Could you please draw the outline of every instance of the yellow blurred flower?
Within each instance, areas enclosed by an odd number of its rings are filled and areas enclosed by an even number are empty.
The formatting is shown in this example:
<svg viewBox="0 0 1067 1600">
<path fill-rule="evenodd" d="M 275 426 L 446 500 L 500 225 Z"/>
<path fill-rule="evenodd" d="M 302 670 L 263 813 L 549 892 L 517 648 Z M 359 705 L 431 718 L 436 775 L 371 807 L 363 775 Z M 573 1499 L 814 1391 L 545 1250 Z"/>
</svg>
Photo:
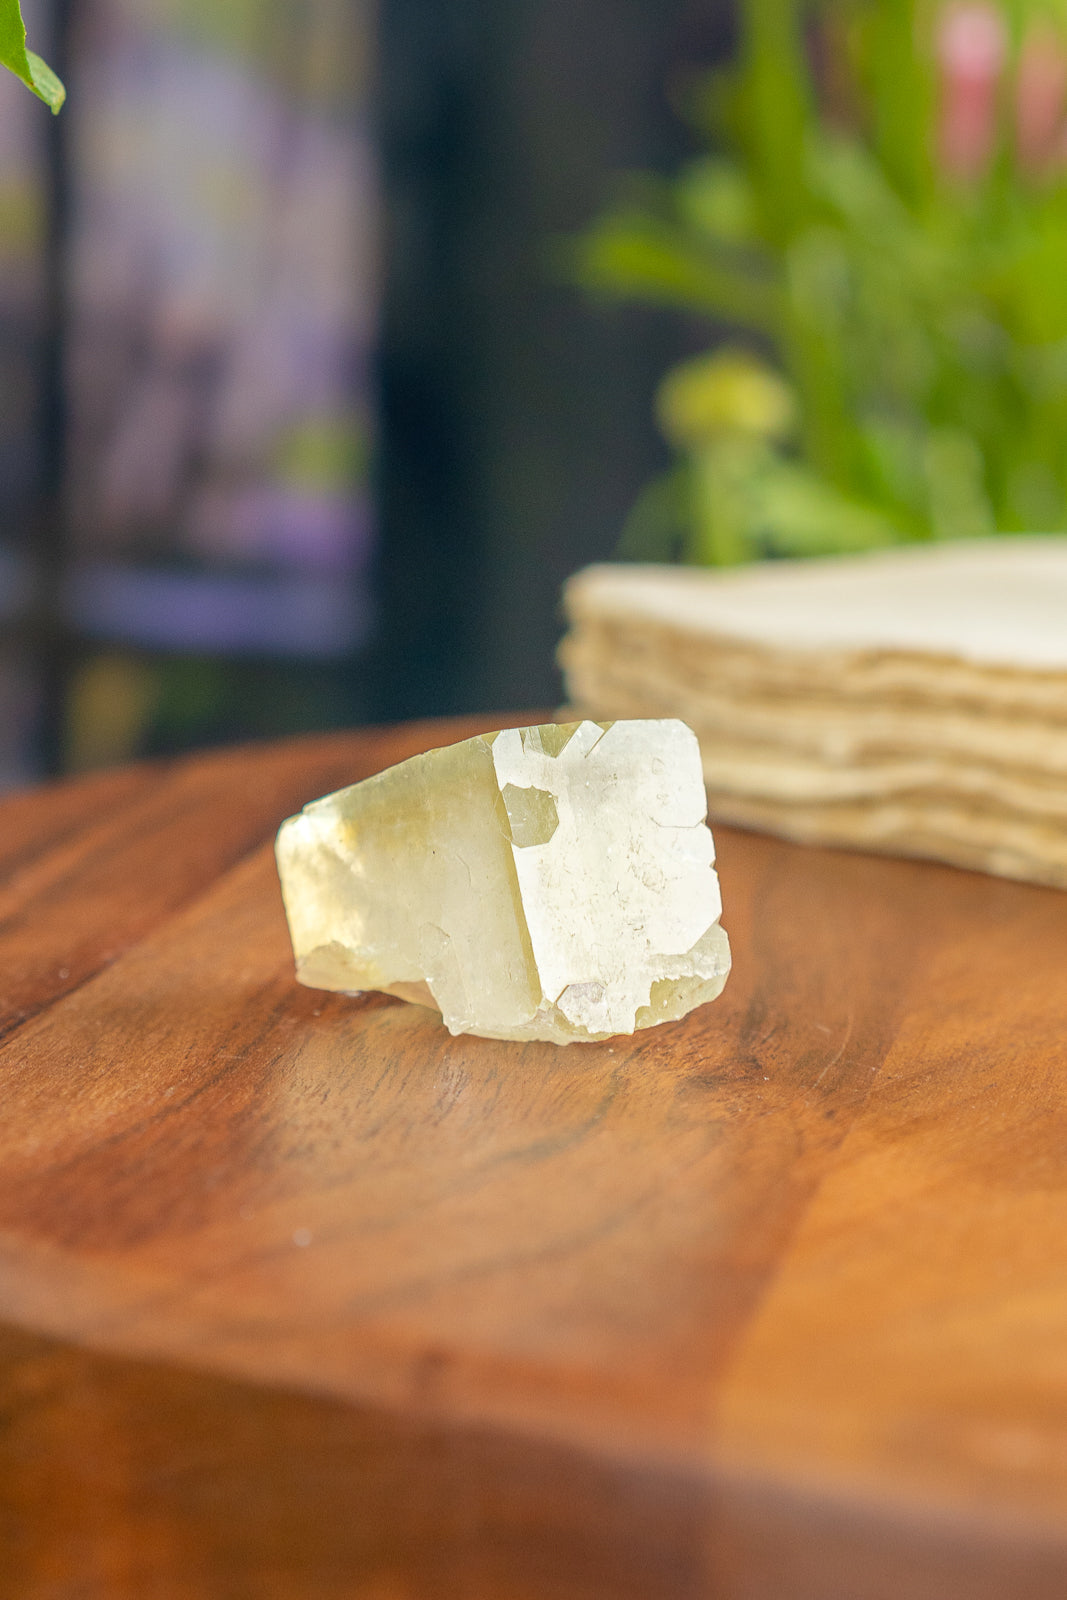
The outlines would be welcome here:
<svg viewBox="0 0 1067 1600">
<path fill-rule="evenodd" d="M 756 356 L 744 349 L 730 348 L 717 350 L 680 364 L 665 377 L 657 393 L 657 415 L 662 430 L 670 442 L 683 449 L 698 447 L 731 432 L 769 440 L 786 438 L 795 424 L 796 408 L 792 392 L 784 380 Z"/>
</svg>

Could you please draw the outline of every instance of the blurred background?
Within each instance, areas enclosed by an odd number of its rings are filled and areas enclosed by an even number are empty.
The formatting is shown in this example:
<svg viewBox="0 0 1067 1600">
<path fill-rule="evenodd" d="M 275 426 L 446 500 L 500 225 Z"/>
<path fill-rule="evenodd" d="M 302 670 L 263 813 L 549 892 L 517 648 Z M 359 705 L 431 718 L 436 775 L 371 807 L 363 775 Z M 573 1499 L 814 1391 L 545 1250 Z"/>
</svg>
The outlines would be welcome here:
<svg viewBox="0 0 1067 1600">
<path fill-rule="evenodd" d="M 0 86 L 0 784 L 211 743 L 407 716 L 555 703 L 559 584 L 577 566 L 614 555 L 715 563 L 1067 527 L 1067 0 L 499 0 L 26 0 L 30 41 L 64 77 L 70 98 L 57 119 L 7 74 Z"/>
</svg>

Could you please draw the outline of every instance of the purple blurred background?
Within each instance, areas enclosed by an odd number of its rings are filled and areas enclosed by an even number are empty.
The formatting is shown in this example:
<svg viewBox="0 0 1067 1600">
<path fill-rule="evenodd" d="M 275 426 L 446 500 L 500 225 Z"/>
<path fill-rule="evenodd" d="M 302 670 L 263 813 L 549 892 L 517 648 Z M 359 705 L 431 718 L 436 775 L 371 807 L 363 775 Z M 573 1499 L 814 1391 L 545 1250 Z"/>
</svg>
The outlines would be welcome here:
<svg viewBox="0 0 1067 1600">
<path fill-rule="evenodd" d="M 0 577 L 9 621 L 36 598 L 52 608 L 65 647 L 59 705 L 42 706 L 49 674 L 35 674 L 29 644 L 9 627 L 0 692 L 0 778 L 13 779 L 34 767 L 34 731 L 51 715 L 61 764 L 81 767 L 135 752 L 190 663 L 286 660 L 291 670 L 350 659 L 364 647 L 372 620 L 366 576 L 375 533 L 366 480 L 372 425 L 371 364 L 377 319 L 378 181 L 368 105 L 373 48 L 371 7 L 351 0 L 311 0 L 285 7 L 268 0 L 82 0 L 64 16 L 69 102 L 63 114 L 59 181 L 40 108 L 14 81 L 0 83 L 0 527 Z M 35 567 L 34 553 L 50 543 L 34 526 L 34 499 L 50 466 L 61 473 L 57 561 Z M 41 446 L 46 341 L 59 341 L 62 440 Z M 48 202 L 60 207 L 60 295 L 48 305 Z M 30 5 L 26 17 L 36 38 L 56 19 Z M 231 732 L 225 715 L 200 719 L 204 737 Z"/>
</svg>

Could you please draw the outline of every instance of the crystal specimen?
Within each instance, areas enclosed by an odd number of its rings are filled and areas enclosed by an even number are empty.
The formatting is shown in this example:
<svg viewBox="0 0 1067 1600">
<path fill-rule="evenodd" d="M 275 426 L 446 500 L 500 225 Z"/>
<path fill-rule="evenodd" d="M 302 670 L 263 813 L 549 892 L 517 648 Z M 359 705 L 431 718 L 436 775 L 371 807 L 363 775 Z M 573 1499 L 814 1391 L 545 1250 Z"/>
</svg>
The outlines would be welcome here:
<svg viewBox="0 0 1067 1600">
<path fill-rule="evenodd" d="M 504 1039 L 566 1042 L 604 1038 L 677 1018 L 721 993 L 731 962 L 726 934 L 718 924 L 721 905 L 696 736 L 678 720 L 631 720 L 508 729 L 428 752 L 311 804 L 283 824 L 277 839 L 278 864 L 299 980 L 309 986 L 344 991 L 382 990 L 439 1009 L 450 1031 Z"/>
</svg>

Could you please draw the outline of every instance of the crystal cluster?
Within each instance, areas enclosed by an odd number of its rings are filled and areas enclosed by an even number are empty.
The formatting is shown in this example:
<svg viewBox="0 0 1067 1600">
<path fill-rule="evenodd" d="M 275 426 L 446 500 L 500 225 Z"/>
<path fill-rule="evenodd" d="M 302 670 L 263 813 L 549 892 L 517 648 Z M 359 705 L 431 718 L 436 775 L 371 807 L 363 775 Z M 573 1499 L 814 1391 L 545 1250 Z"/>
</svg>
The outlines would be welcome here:
<svg viewBox="0 0 1067 1600">
<path fill-rule="evenodd" d="M 677 1018 L 721 993 L 730 965 L 728 939 L 718 923 L 721 905 L 696 736 L 678 720 L 633 720 L 509 729 L 433 750 L 309 805 L 279 830 L 276 855 L 300 982 L 349 993 L 378 989 L 438 1009 L 450 1031 L 514 1040 L 591 1041 Z"/>
</svg>

